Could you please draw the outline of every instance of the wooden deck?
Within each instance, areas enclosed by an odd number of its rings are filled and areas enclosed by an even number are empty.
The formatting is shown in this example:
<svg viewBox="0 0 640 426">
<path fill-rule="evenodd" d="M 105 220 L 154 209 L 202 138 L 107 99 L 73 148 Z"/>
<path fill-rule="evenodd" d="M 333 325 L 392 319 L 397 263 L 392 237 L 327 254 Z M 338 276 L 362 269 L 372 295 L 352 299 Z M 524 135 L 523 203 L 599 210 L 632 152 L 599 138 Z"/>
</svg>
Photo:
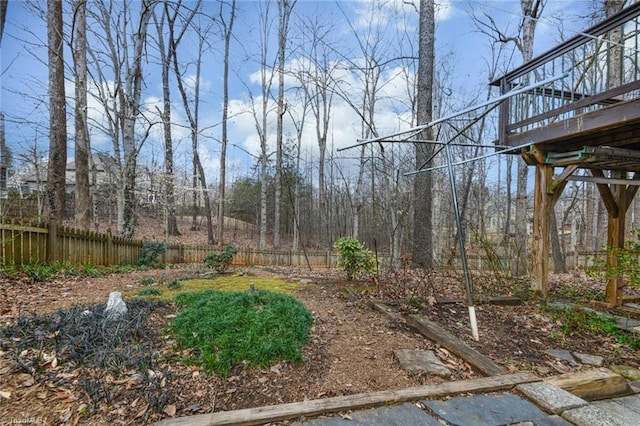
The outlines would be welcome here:
<svg viewBox="0 0 640 426">
<path fill-rule="evenodd" d="M 528 165 L 535 166 L 533 274 L 535 278 L 533 288 L 546 297 L 548 290 L 548 271 L 550 239 L 550 215 L 568 180 L 583 180 L 595 183 L 609 214 L 607 246 L 612 249 L 624 247 L 626 212 L 640 185 L 640 3 L 635 3 L 613 16 L 597 24 L 493 82 L 506 98 L 499 106 L 498 144 L 518 149 L 509 152 L 521 154 Z M 608 306 L 621 305 L 625 283 L 623 277 L 614 277 L 608 281 L 606 299 Z M 614 250 L 609 250 L 608 265 L 615 266 L 617 261 Z M 508 96 L 509 92 L 520 87 L 534 87 L 530 90 L 515 91 L 513 96 Z M 579 169 L 587 170 L 590 176 L 574 174 Z"/>
</svg>

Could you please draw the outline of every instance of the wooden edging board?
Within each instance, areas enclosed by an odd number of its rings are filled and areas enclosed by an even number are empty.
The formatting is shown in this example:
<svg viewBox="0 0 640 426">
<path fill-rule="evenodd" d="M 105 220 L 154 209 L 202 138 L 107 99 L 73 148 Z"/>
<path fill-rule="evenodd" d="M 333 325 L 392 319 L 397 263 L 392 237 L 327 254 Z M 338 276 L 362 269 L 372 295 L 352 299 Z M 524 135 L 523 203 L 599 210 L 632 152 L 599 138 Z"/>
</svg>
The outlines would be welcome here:
<svg viewBox="0 0 640 426">
<path fill-rule="evenodd" d="M 418 315 L 408 315 L 406 323 L 417 330 L 427 338 L 439 344 L 459 357 L 484 374 L 491 376 L 505 374 L 507 370 L 495 364 L 487 357 L 481 354 L 466 344 L 458 338 L 450 334 L 443 328 L 422 316 Z"/>
<path fill-rule="evenodd" d="M 156 423 L 155 426 L 188 426 L 223 425 L 257 425 L 266 423 L 298 418 L 302 416 L 312 416 L 349 410 L 354 410 L 368 408 L 374 406 L 393 404 L 422 399 L 434 398 L 468 392 L 487 392 L 510 389 L 518 384 L 539 381 L 539 377 L 527 372 L 519 372 L 511 374 L 469 380 L 465 380 L 393 390 L 358 394 L 268 406 L 230 411 L 226 411 L 172 419 L 166 419 Z"/>
</svg>

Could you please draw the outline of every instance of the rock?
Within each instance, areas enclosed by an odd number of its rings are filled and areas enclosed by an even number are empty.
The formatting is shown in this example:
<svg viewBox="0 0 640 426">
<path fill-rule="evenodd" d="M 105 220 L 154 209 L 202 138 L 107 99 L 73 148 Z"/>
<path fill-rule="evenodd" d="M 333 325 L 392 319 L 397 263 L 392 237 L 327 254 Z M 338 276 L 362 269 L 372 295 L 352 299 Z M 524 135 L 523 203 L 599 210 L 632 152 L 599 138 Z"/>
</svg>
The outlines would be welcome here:
<svg viewBox="0 0 640 426">
<path fill-rule="evenodd" d="M 109 296 L 108 302 L 105 311 L 109 319 L 116 319 L 123 315 L 127 313 L 127 307 L 124 301 L 120 292 L 111 292 Z"/>
<path fill-rule="evenodd" d="M 574 352 L 573 354 L 582 364 L 589 365 L 597 367 L 601 367 L 603 365 L 603 361 L 604 361 L 603 357 L 589 354 L 581 353 Z"/>
<path fill-rule="evenodd" d="M 571 365 L 573 366 L 577 366 L 578 364 L 575 359 L 571 354 L 569 351 L 561 349 L 548 349 L 550 350 L 545 350 L 544 353 L 554 358 L 559 359 L 566 361 Z"/>
<path fill-rule="evenodd" d="M 299 283 L 302 285 L 314 284 L 312 283 L 314 282 L 310 279 L 300 279 Z"/>
<path fill-rule="evenodd" d="M 624 365 L 612 365 L 609 369 L 616 373 L 617 373 L 628 379 L 632 381 L 640 381 L 640 371 L 639 369 Z"/>
<path fill-rule="evenodd" d="M 436 375 L 442 377 L 451 377 L 451 372 L 440 360 L 433 351 L 428 351 L 405 349 L 393 350 L 403 369 L 408 372 L 416 372 L 425 371 L 430 374 Z"/>
</svg>

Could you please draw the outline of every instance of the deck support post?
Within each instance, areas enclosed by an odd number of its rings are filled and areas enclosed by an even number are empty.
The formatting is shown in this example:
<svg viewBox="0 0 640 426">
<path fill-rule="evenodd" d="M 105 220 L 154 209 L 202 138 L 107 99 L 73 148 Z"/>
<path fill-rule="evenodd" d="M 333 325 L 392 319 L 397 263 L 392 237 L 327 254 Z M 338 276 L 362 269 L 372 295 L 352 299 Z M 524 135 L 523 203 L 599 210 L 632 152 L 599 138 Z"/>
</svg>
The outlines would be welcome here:
<svg viewBox="0 0 640 426">
<path fill-rule="evenodd" d="M 535 167 L 534 198 L 533 237 L 532 262 L 532 274 L 534 278 L 531 289 L 538 293 L 545 299 L 548 297 L 549 288 L 548 277 L 549 273 L 550 229 L 551 217 L 555 205 L 563 191 L 567 183 L 566 178 L 572 171 L 562 175 L 561 179 L 553 180 L 554 167 L 544 164 L 537 163 Z"/>
<path fill-rule="evenodd" d="M 618 265 L 618 259 L 617 255 L 621 249 L 625 247 L 625 223 L 626 213 L 631 200 L 627 198 L 635 196 L 635 190 L 629 191 L 628 185 L 622 184 L 596 184 L 607 210 L 608 214 L 607 251 L 607 259 L 606 266 L 607 270 L 615 270 Z M 623 293 L 623 289 L 626 285 L 626 281 L 622 275 L 617 275 L 608 277 L 605 300 L 607 305 L 612 306 L 620 306 L 622 303 Z M 591 171 L 594 177 L 604 177 L 602 171 L 593 168 Z M 613 172 L 615 178 L 623 178 L 626 173 L 622 172 Z"/>
</svg>

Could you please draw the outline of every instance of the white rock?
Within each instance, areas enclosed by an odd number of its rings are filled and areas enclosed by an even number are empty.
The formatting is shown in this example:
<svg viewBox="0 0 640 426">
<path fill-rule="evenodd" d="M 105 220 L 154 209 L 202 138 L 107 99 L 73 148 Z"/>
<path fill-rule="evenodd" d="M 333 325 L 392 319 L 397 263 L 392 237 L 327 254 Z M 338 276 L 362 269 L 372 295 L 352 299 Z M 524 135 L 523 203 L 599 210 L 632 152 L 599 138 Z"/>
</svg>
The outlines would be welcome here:
<svg viewBox="0 0 640 426">
<path fill-rule="evenodd" d="M 127 307 L 124 301 L 120 292 L 111 292 L 109 296 L 108 302 L 105 311 L 109 318 L 117 318 L 127 313 Z"/>
</svg>

